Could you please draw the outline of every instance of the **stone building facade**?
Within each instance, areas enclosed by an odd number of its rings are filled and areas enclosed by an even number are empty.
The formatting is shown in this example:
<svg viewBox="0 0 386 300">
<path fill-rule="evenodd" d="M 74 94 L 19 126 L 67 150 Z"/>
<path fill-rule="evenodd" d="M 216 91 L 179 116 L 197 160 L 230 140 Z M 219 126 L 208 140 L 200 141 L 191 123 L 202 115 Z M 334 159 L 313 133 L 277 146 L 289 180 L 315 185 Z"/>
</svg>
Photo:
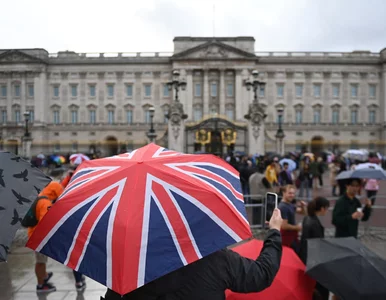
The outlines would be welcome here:
<svg viewBox="0 0 386 300">
<path fill-rule="evenodd" d="M 176 94 L 167 88 L 167 82 L 171 80 L 173 70 L 179 70 L 181 79 L 187 81 L 186 91 L 179 91 L 178 95 L 186 114 L 184 148 L 187 152 L 205 151 L 223 153 L 229 150 L 247 151 L 249 139 L 246 115 L 254 93 L 247 90 L 244 83 L 254 69 L 259 70 L 259 80 L 267 83 L 258 92 L 258 102 L 265 109 L 264 146 L 265 151 L 274 151 L 276 146 L 275 134 L 278 128 L 278 107 L 284 107 L 283 123 L 285 150 L 343 150 L 349 148 L 368 148 L 384 152 L 384 127 L 386 115 L 386 48 L 378 53 L 355 51 L 347 53 L 311 52 L 295 52 L 263 53 L 255 52 L 255 41 L 253 37 L 211 38 L 189 37 L 175 37 L 173 53 L 103 53 L 91 54 L 66 51 L 52 54 L 43 49 L 22 49 L 0 50 L 0 147 L 5 150 L 19 152 L 25 128 L 23 112 L 30 112 L 29 128 L 32 140 L 32 154 L 43 153 L 101 152 L 104 156 L 138 147 L 148 143 L 146 135 L 150 127 L 149 107 L 155 107 L 154 125 L 157 135 L 157 143 L 167 146 L 168 125 L 166 115 Z"/>
</svg>

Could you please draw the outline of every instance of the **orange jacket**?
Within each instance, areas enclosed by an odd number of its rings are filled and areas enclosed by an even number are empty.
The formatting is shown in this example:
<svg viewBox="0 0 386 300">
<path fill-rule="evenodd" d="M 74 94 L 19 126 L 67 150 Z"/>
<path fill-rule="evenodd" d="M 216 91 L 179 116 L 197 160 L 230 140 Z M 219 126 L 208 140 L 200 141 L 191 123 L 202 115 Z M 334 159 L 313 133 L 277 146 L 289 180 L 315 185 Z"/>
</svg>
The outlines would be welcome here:
<svg viewBox="0 0 386 300">
<path fill-rule="evenodd" d="M 36 207 L 36 217 L 39 223 L 48 211 L 52 204 L 52 201 L 56 200 L 62 193 L 63 192 L 63 188 L 61 184 L 57 182 L 52 181 L 44 188 L 38 196 L 45 196 L 49 199 L 40 199 L 37 204 Z M 28 230 L 28 236 L 30 237 L 34 231 L 36 227 L 37 226 L 33 227 L 29 227 Z"/>
<path fill-rule="evenodd" d="M 70 181 L 72 177 L 72 175 L 68 174 L 61 182 L 62 187 L 65 188 L 66 188 L 66 187 Z"/>
</svg>

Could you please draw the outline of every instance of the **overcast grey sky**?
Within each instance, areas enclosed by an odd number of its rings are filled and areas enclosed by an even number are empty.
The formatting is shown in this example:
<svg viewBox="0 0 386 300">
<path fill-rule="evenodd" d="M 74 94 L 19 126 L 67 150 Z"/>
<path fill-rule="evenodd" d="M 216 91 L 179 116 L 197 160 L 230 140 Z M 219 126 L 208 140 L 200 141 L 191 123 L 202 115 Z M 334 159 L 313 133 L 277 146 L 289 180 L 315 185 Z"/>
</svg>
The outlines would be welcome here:
<svg viewBox="0 0 386 300">
<path fill-rule="evenodd" d="M 173 36 L 213 36 L 213 15 L 215 22 L 215 36 L 254 36 L 256 40 L 255 47 L 256 51 L 339 51 L 368 50 L 377 52 L 386 47 L 386 0 L 206 0 L 111 0 L 107 1 L 91 0 L 68 0 L 64 1 L 40 0 L 22 0 L 14 1 L 2 0 L 0 6 L 0 48 L 44 48 L 51 52 L 70 50 L 78 52 L 166 52 L 173 51 Z"/>
</svg>

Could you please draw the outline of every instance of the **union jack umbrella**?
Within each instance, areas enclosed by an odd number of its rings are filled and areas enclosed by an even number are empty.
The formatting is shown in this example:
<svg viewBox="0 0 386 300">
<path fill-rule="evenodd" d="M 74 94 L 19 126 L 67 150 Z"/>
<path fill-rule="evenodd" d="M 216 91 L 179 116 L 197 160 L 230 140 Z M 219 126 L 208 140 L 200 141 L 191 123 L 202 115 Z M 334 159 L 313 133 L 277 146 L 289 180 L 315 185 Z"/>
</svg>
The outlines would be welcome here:
<svg viewBox="0 0 386 300">
<path fill-rule="evenodd" d="M 123 295 L 153 280 L 193 262 L 218 250 L 252 236 L 246 216 L 238 172 L 221 159 L 212 155 L 183 154 L 165 149 L 154 144 L 150 144 L 133 152 L 107 158 L 87 161 L 81 164 L 61 196 L 42 220 L 28 242 L 27 246 L 52 258 L 75 270 L 80 272 Z"/>
<path fill-rule="evenodd" d="M 90 160 L 91 159 L 87 156 L 83 154 L 79 153 L 77 154 L 72 154 L 70 157 L 70 162 L 73 164 L 79 165 L 80 164 L 84 161 Z"/>
</svg>

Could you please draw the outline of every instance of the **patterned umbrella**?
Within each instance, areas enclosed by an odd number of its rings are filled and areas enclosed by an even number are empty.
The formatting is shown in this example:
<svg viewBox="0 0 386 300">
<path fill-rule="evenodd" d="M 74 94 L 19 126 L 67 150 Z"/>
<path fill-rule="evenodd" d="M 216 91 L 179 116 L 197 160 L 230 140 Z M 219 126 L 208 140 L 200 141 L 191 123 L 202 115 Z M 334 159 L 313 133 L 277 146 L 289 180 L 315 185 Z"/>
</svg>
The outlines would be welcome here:
<svg viewBox="0 0 386 300">
<path fill-rule="evenodd" d="M 21 221 L 24 217 L 39 193 L 51 180 L 50 178 L 28 162 L 9 152 L 0 152 L 0 261 L 5 261 L 7 256 L 8 251 L 16 232 L 21 226 Z"/>
<path fill-rule="evenodd" d="M 251 236 L 250 226 L 247 220 L 238 172 L 223 160 L 213 155 L 184 154 L 168 150 L 154 144 L 150 144 L 132 152 L 112 157 L 86 161 L 78 167 L 66 189 L 37 227 L 27 244 L 30 248 L 45 254 L 103 284 L 120 294 L 125 294 L 147 283 L 212 253 Z"/>
<path fill-rule="evenodd" d="M 91 159 L 87 156 L 81 153 L 77 153 L 79 154 L 72 154 L 70 157 L 70 162 L 75 165 L 79 165 L 83 162 Z"/>
</svg>

